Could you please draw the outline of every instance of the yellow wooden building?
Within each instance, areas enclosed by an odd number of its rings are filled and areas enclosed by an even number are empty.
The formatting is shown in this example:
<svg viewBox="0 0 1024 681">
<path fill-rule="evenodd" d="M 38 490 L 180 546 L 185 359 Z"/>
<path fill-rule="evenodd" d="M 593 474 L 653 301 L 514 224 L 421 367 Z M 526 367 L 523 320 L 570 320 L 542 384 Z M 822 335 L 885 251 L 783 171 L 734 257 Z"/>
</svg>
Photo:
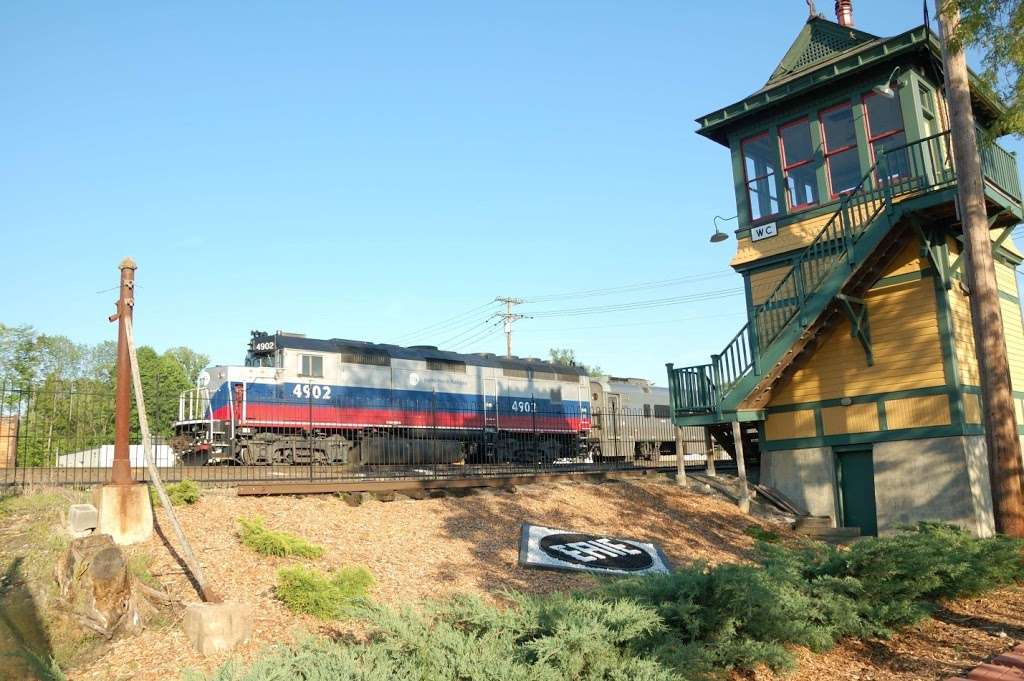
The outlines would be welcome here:
<svg viewBox="0 0 1024 681">
<path fill-rule="evenodd" d="M 741 422 L 745 450 L 762 483 L 775 487 L 810 512 L 873 535 L 919 520 L 952 521 L 983 535 L 993 530 L 978 374 L 967 289 L 963 281 L 962 233 L 956 210 L 956 170 L 952 159 L 939 39 L 924 25 L 885 39 L 820 16 L 810 17 L 762 90 L 698 119 L 700 134 L 730 149 L 739 220 L 734 267 L 745 283 L 748 323 L 708 364 L 680 368 L 668 365 L 675 423 L 682 426 L 705 425 L 724 448 L 733 451 L 732 422 Z M 995 144 L 981 149 L 987 203 L 1019 422 L 1024 425 L 1024 333 L 1015 269 L 1023 259 L 1008 236 L 1024 216 L 1016 157 Z M 979 127 L 986 128 L 1003 105 L 976 87 L 971 99 Z"/>
</svg>

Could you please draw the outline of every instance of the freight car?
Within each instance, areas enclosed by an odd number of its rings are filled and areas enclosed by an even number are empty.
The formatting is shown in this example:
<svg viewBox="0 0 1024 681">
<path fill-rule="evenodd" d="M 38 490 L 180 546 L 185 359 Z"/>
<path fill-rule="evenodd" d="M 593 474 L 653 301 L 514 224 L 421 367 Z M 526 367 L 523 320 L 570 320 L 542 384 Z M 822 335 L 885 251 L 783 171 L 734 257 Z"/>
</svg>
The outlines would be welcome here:
<svg viewBox="0 0 1024 681">
<path fill-rule="evenodd" d="M 501 358 L 489 353 L 459 354 L 428 346 L 405 347 L 339 339 L 316 340 L 298 334 L 253 332 L 244 366 L 214 366 L 201 372 L 196 388 L 182 394 L 173 445 L 184 463 L 383 465 L 447 464 L 462 461 L 486 463 L 546 462 L 587 457 L 591 424 L 590 381 L 582 369 L 533 359 Z"/>
</svg>

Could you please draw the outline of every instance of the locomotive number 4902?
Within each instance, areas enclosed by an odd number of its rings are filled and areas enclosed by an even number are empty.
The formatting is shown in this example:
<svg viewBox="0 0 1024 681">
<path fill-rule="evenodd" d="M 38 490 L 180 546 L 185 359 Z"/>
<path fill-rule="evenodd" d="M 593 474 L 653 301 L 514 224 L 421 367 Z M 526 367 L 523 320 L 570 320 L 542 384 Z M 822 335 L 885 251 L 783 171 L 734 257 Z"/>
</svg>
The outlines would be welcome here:
<svg viewBox="0 0 1024 681">
<path fill-rule="evenodd" d="M 291 393 L 298 398 L 308 398 L 328 400 L 331 398 L 331 387 L 327 386 L 303 384 L 296 384 Z"/>
</svg>

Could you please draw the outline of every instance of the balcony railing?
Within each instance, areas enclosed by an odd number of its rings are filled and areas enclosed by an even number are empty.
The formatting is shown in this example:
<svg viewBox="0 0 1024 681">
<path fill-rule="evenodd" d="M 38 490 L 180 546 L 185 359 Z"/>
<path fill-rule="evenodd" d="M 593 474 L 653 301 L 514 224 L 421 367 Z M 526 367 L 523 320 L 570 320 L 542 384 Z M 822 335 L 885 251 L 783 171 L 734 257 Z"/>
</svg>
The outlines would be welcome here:
<svg viewBox="0 0 1024 681">
<path fill-rule="evenodd" d="M 815 238 L 797 257 L 793 266 L 764 300 L 753 308 L 752 319 L 709 364 L 676 369 L 669 365 L 669 378 L 674 408 L 680 413 L 712 413 L 719 411 L 724 397 L 746 375 L 759 372 L 759 357 L 795 319 L 811 315 L 811 300 L 815 300 L 815 315 L 839 291 L 824 291 L 826 281 L 838 267 L 856 268 L 855 248 L 870 226 L 891 207 L 894 201 L 953 186 L 955 177 L 948 131 L 904 145 L 885 150 L 876 163 L 852 190 L 845 193 L 837 209 Z M 1020 204 L 1021 194 L 1016 157 L 997 145 L 981 148 L 982 169 L 987 184 L 996 188 L 1013 202 Z"/>
</svg>

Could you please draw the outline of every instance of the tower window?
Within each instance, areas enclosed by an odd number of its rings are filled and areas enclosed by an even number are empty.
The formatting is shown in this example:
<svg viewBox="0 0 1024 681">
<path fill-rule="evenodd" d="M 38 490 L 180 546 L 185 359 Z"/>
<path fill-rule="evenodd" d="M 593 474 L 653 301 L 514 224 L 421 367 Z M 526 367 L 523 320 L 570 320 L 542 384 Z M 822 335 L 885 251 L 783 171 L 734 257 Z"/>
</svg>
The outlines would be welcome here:
<svg viewBox="0 0 1024 681">
<path fill-rule="evenodd" d="M 785 180 L 789 210 L 802 208 L 816 204 L 819 200 L 817 178 L 817 172 L 810 132 L 810 122 L 806 117 L 780 127 L 779 132 L 783 172 Z"/>
<path fill-rule="evenodd" d="M 765 132 L 744 140 L 741 144 L 751 220 L 755 221 L 777 214 L 779 207 L 776 185 L 777 163 L 772 143 L 767 132 Z"/>
<path fill-rule="evenodd" d="M 907 143 L 900 108 L 899 98 L 889 98 L 873 92 L 865 95 L 863 99 L 867 123 L 868 137 L 873 159 L 877 164 L 886 155 L 888 166 L 888 177 L 878 177 L 879 182 L 910 176 L 910 163 L 906 147 Z"/>
<path fill-rule="evenodd" d="M 860 184 L 861 174 L 854 119 L 851 104 L 845 103 L 824 111 L 820 115 L 825 161 L 829 183 L 831 198 L 838 198 L 841 194 L 852 191 Z"/>
</svg>

